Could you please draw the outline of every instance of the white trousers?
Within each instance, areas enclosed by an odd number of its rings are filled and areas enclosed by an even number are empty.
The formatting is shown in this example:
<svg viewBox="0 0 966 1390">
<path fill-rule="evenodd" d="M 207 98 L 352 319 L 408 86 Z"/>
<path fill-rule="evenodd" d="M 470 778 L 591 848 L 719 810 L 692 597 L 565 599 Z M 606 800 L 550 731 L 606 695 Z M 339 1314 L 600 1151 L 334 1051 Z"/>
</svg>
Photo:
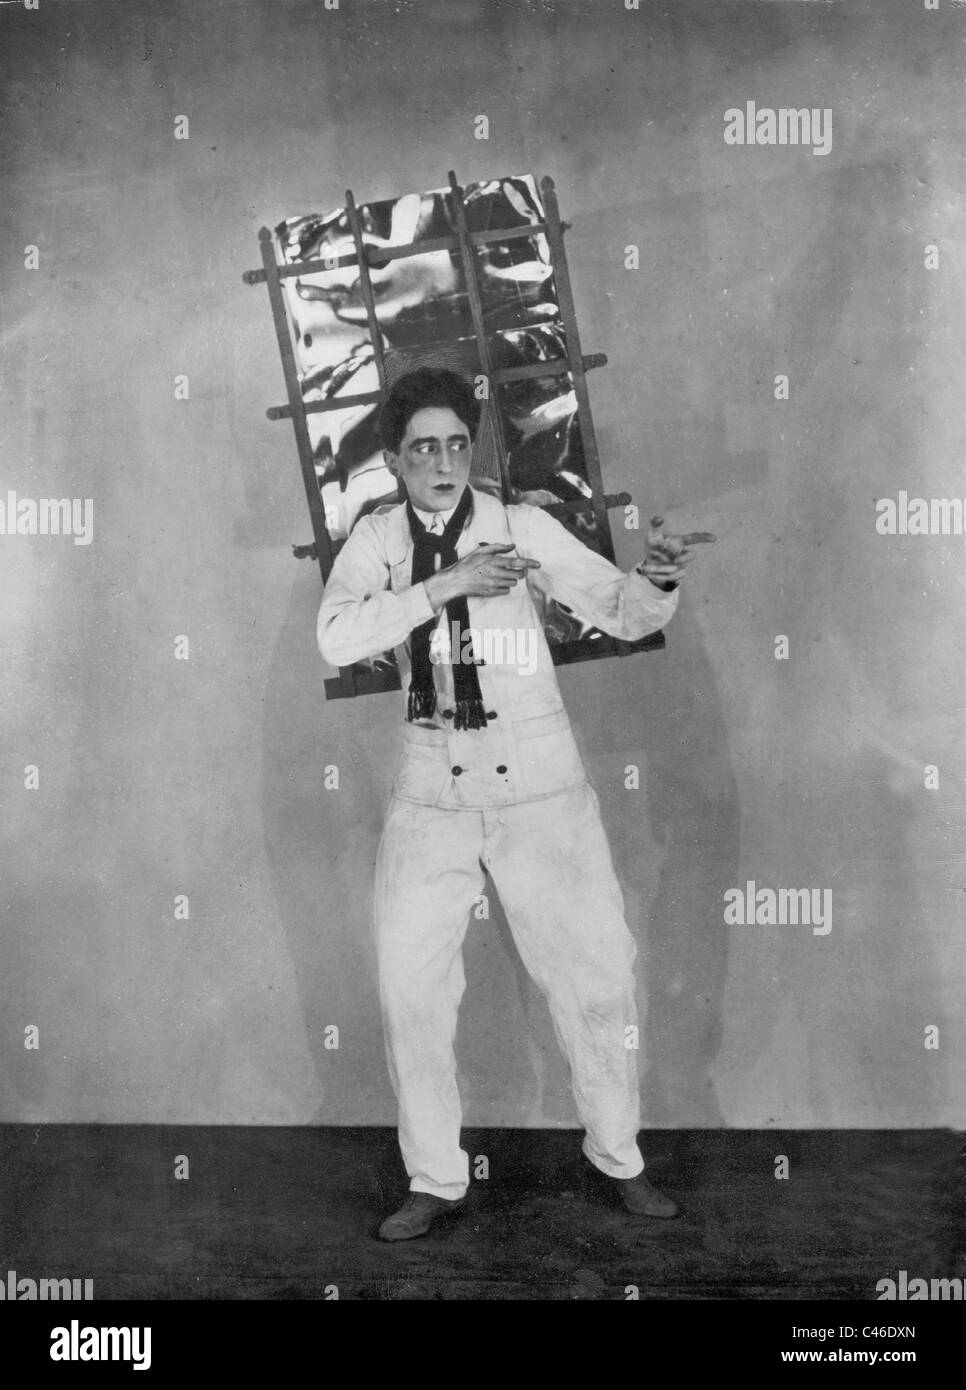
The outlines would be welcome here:
<svg viewBox="0 0 966 1390">
<path fill-rule="evenodd" d="M 461 1111 L 454 1050 L 458 1009 L 465 985 L 462 948 L 471 909 L 485 885 L 483 866 L 493 879 L 523 963 L 547 999 L 557 1037 L 569 1061 L 577 1112 L 586 1132 L 582 1150 L 593 1164 L 611 1177 L 634 1177 L 645 1167 L 637 1144 L 639 1105 L 635 1043 L 637 1023 L 633 970 L 636 948 L 625 922 L 623 901 L 593 788 L 587 784 L 538 800 L 483 810 L 453 810 L 392 798 L 377 858 L 373 913 L 388 1067 L 399 1104 L 399 1142 L 412 1189 L 455 1200 L 465 1194 L 469 1179 L 469 1156 L 460 1146 Z"/>
</svg>

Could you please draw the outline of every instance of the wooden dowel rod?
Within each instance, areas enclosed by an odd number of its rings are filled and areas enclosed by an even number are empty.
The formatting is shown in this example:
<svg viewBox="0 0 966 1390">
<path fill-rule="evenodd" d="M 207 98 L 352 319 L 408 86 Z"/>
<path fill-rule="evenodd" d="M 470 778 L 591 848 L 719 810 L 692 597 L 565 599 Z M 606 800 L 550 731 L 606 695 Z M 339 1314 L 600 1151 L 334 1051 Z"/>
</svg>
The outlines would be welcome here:
<svg viewBox="0 0 966 1390">
<path fill-rule="evenodd" d="M 375 268 L 397 259 L 402 259 L 444 250 L 458 250 L 460 240 L 454 235 L 396 246 L 377 247 L 370 245 L 365 247 L 364 253 L 368 266 Z M 358 252 L 352 252 L 333 258 L 315 258 L 306 261 L 281 263 L 278 267 L 278 274 L 281 279 L 324 272 L 357 264 Z M 470 243 L 475 246 L 498 243 L 547 233 L 546 223 L 540 223 L 509 228 L 467 232 Z M 242 273 L 244 283 L 251 285 L 263 282 L 265 275 L 263 270 L 251 270 Z"/>
<path fill-rule="evenodd" d="M 564 327 L 578 405 L 578 419 L 588 479 L 598 503 L 595 512 L 602 551 L 609 560 L 614 561 L 614 550 L 603 498 L 603 483 L 577 324 L 576 315 L 554 183 L 550 177 L 545 177 L 540 185 L 544 200 L 544 208 L 555 275 L 558 302 Z"/>
<path fill-rule="evenodd" d="M 499 400 L 499 386 L 494 377 L 483 313 L 481 294 L 474 251 L 470 242 L 461 190 L 453 170 L 448 175 L 453 213 L 464 271 L 464 277 L 479 355 L 481 368 L 491 387 L 490 403 L 498 450 L 502 499 L 506 503 L 509 493 L 508 459 Z"/>
<path fill-rule="evenodd" d="M 377 391 L 333 397 L 325 401 L 312 401 L 304 403 L 304 414 L 324 413 L 361 406 L 380 403 L 383 398 L 382 393 Z M 266 414 L 269 419 L 275 420 L 291 418 L 292 412 L 289 405 L 267 407 Z"/>
<path fill-rule="evenodd" d="M 259 230 L 260 247 L 276 333 L 298 452 L 323 582 L 327 581 L 333 562 L 330 540 L 325 521 L 324 505 L 319 487 L 311 441 L 309 437 L 288 318 L 276 263 L 272 233 L 266 226 Z M 340 672 L 340 681 L 346 694 L 354 694 L 352 671 L 347 668 Z"/>
<path fill-rule="evenodd" d="M 382 332 L 378 321 L 373 290 L 359 216 L 351 189 L 346 192 L 346 212 L 356 248 L 359 273 L 359 285 L 366 311 L 380 390 L 384 392 L 386 384 L 382 337 Z"/>
<path fill-rule="evenodd" d="M 568 374 L 571 370 L 570 358 L 558 358 L 547 361 L 496 370 L 493 375 L 495 380 L 501 384 L 522 380 Z M 606 354 L 588 354 L 583 357 L 583 364 L 585 371 L 607 365 Z"/>
</svg>

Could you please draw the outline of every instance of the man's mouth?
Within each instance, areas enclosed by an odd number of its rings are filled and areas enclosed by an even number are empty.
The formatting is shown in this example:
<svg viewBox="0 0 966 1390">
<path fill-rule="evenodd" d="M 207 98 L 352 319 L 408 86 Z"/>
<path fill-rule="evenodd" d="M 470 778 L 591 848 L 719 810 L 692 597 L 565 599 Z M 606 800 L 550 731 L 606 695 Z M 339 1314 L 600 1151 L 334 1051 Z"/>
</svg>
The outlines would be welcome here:
<svg viewBox="0 0 966 1390">
<path fill-rule="evenodd" d="M 452 483 L 443 483 L 434 485 L 433 490 L 439 492 L 449 492 L 453 490 L 454 486 Z"/>
</svg>

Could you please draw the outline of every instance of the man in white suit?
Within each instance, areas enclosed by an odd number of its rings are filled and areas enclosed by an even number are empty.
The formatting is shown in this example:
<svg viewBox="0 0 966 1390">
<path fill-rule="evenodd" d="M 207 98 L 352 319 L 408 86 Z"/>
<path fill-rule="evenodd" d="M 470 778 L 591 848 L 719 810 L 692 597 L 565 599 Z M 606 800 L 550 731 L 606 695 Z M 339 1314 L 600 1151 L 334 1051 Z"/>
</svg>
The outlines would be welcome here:
<svg viewBox="0 0 966 1390">
<path fill-rule="evenodd" d="M 525 966 L 547 998 L 556 1033 L 567 1056 L 588 1160 L 614 1182 L 625 1207 L 636 1215 L 674 1217 L 678 1208 L 647 1181 L 638 1142 L 639 1104 L 635 1052 L 624 1044 L 636 1018 L 633 966 L 636 953 L 593 788 L 587 780 L 560 693 L 541 618 L 550 597 L 612 636 L 633 641 L 665 626 L 678 604 L 677 586 L 698 537 L 667 536 L 652 522 L 644 561 L 627 575 L 584 545 L 538 506 L 504 504 L 468 483 L 479 408 L 470 385 L 451 371 L 422 368 L 401 378 L 390 392 L 380 420 L 387 464 L 406 486 L 407 502 L 360 519 L 336 560 L 318 612 L 318 643 L 324 659 L 340 667 L 395 647 L 406 698 L 403 747 L 377 860 L 373 914 L 388 1064 L 399 1105 L 399 1140 L 410 1181 L 409 1198 L 379 1229 L 383 1240 L 412 1239 L 464 1205 L 469 1181 L 468 1155 L 460 1147 L 461 1114 L 453 1046 L 463 984 L 462 946 L 469 915 L 489 872 Z"/>
</svg>

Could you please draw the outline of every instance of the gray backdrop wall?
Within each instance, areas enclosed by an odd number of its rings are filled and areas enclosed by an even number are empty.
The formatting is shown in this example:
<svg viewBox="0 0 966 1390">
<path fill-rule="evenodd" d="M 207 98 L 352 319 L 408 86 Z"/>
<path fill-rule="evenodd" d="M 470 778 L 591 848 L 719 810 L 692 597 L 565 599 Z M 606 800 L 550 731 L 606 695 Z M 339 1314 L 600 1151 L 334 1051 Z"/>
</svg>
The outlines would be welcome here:
<svg viewBox="0 0 966 1390">
<path fill-rule="evenodd" d="M 261 223 L 339 205 L 349 185 L 361 200 L 510 172 L 552 173 L 561 197 L 584 346 L 611 357 L 590 382 L 607 484 L 682 528 L 711 528 L 721 539 L 695 563 L 664 653 L 569 667 L 560 678 L 603 810 L 641 955 L 645 1119 L 657 1125 L 899 1126 L 964 1123 L 964 673 L 963 538 L 877 535 L 875 498 L 964 494 L 963 7 L 904 4 L 718 3 L 378 3 L 44 0 L 36 13 L 3 6 L 2 435 L 0 496 L 93 498 L 94 540 L 0 535 L 4 834 L 1 1118 L 22 1121 L 392 1123 L 367 926 L 367 896 L 400 721 L 399 696 L 326 703 L 313 631 L 321 581 L 288 547 L 311 538 L 290 426 L 264 418 L 285 397 L 265 289 L 243 287 Z M 459 1051 L 467 1122 L 526 1126 L 576 1123 L 545 1005 L 525 978 L 497 905 L 470 929 Z M 726 145 L 723 112 L 747 103 L 833 110 L 832 152 Z M 723 924 L 723 892 L 746 883 L 833 890 L 833 930 Z M 641 533 L 618 530 L 621 563 L 640 557 Z M 342 770 L 337 793 L 321 786 L 328 763 Z M 627 765 L 641 767 L 642 790 L 624 788 Z M 190 661 L 173 659 L 178 634 L 190 637 Z M 490 117 L 489 142 L 473 138 L 479 113 Z M 925 269 L 925 245 L 940 246 L 939 269 Z M 190 920 L 175 920 L 177 894 L 189 896 Z M 190 400 L 175 400 L 176 375 L 188 375 Z M 776 635 L 790 638 L 789 660 L 774 659 Z M 640 269 L 625 269 L 627 245 L 640 246 Z"/>
</svg>

